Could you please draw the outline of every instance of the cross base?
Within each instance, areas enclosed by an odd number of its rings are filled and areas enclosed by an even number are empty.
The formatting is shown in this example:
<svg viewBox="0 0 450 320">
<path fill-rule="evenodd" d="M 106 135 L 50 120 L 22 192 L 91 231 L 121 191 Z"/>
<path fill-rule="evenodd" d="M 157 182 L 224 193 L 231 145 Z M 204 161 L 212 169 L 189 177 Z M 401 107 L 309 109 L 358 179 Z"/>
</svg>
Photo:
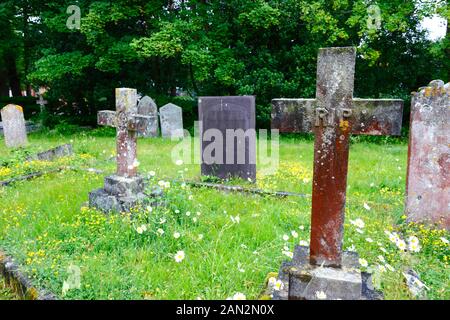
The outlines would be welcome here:
<svg viewBox="0 0 450 320">
<path fill-rule="evenodd" d="M 106 213 L 115 212 L 129 212 L 133 208 L 143 203 L 143 202 L 148 196 L 144 194 L 145 185 L 142 177 L 136 177 L 128 178 L 115 175 L 105 178 L 104 188 L 92 191 L 89 195 L 89 206 L 97 209 Z"/>
<path fill-rule="evenodd" d="M 383 298 L 381 294 L 373 289 L 370 275 L 365 273 L 361 273 L 359 269 L 358 254 L 351 252 L 343 252 L 342 267 L 340 268 L 323 267 L 311 265 L 309 261 L 309 247 L 297 246 L 294 252 L 294 256 L 291 262 L 284 262 L 280 270 L 278 277 L 284 284 L 283 290 L 275 291 L 273 295 L 273 300 L 317 300 L 321 299 L 332 300 L 379 300 Z"/>
</svg>

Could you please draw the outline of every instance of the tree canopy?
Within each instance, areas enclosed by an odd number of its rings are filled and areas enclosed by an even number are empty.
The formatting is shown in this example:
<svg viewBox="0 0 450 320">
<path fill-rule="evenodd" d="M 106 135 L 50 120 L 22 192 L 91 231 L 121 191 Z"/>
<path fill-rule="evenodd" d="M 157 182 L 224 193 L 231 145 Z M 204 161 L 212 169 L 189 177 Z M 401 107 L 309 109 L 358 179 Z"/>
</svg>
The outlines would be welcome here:
<svg viewBox="0 0 450 320">
<path fill-rule="evenodd" d="M 358 51 L 355 95 L 362 97 L 395 97 L 408 99 L 410 92 L 436 78 L 448 81 L 450 68 L 449 37 L 436 42 L 429 41 L 420 26 L 423 18 L 437 14 L 448 20 L 449 10 L 446 1 L 362 0 L 160 0 L 99 0 L 57 1 L 3 0 L 0 6 L 0 62 L 0 96 L 10 87 L 14 95 L 20 95 L 21 90 L 41 85 L 49 88 L 48 96 L 59 108 L 92 118 L 99 108 L 113 108 L 114 87 L 135 87 L 140 92 L 156 97 L 158 104 L 174 96 L 180 89 L 193 98 L 203 95 L 257 95 L 258 124 L 263 127 L 269 126 L 270 100 L 279 97 L 313 97 L 315 93 L 316 59 L 318 48 L 336 46 L 356 46 Z M 67 8 L 71 5 L 77 5 L 81 11 L 80 29 L 68 29 L 67 22 L 71 15 Z"/>
</svg>

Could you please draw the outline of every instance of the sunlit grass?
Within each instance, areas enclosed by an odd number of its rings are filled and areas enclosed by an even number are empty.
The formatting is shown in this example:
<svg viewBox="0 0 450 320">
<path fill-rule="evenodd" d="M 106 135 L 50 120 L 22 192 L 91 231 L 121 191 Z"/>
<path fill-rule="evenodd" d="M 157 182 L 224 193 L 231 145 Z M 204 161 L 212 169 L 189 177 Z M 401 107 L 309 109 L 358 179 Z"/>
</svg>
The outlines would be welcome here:
<svg viewBox="0 0 450 320">
<path fill-rule="evenodd" d="M 96 134 L 84 133 L 64 137 L 56 134 L 36 134 L 30 136 L 30 152 L 47 149 L 63 143 L 73 142 L 76 156 L 63 160 L 65 165 L 83 168 L 94 167 L 105 171 L 104 176 L 82 171 L 63 171 L 0 189 L 0 246 L 19 261 L 26 272 L 32 276 L 35 282 L 61 296 L 63 282 L 68 278 L 67 268 L 72 264 L 81 268 L 81 289 L 69 290 L 66 299 L 225 299 L 240 291 L 250 298 L 258 298 L 268 272 L 277 272 L 282 261 L 289 259 L 283 252 L 291 252 L 297 243 L 309 240 L 310 198 L 278 198 L 228 194 L 206 189 L 191 189 L 182 185 L 181 180 L 200 180 L 200 168 L 198 164 L 185 164 L 177 167 L 171 160 L 171 152 L 176 143 L 160 139 L 138 140 L 139 172 L 155 171 L 156 175 L 151 181 L 156 186 L 159 180 L 171 181 L 171 187 L 165 190 L 167 207 L 150 212 L 145 209 L 135 213 L 133 219 L 120 215 L 107 216 L 85 208 L 89 192 L 103 185 L 103 177 L 114 172 L 115 139 L 105 130 Z M 440 238 L 449 236 L 446 232 L 405 225 L 403 211 L 407 148 L 406 144 L 384 144 L 356 143 L 351 146 L 344 248 L 356 250 L 372 269 L 384 264 L 379 259 L 380 254 L 395 270 L 381 273 L 380 287 L 388 299 L 412 299 L 404 284 L 401 272 L 408 266 L 419 272 L 422 280 L 430 289 L 426 295 L 432 299 L 450 299 L 448 263 L 449 251 Z M 281 142 L 279 171 L 273 176 L 263 176 L 259 170 L 257 187 L 274 191 L 287 191 L 311 194 L 313 145 L 311 141 L 286 139 Z M 392 231 L 394 227 L 405 237 L 416 234 L 422 247 L 418 253 L 401 253 L 385 234 L 385 230 Z M 4 163 L 3 167 L 24 166 L 21 160 L 24 151 L 13 153 L 5 148 L 0 140 L 0 160 Z M 358 218 L 364 221 L 365 227 L 359 230 L 349 222 Z M 183 250 L 186 258 L 180 262 L 175 262 L 174 255 Z M 136 231 L 143 225 L 147 230 L 141 234 Z M 251 186 L 248 182 L 241 181 L 236 183 Z M 174 233 L 180 233 L 180 238 L 174 238 Z M 284 235 L 290 236 L 287 241 L 283 240 Z"/>
</svg>

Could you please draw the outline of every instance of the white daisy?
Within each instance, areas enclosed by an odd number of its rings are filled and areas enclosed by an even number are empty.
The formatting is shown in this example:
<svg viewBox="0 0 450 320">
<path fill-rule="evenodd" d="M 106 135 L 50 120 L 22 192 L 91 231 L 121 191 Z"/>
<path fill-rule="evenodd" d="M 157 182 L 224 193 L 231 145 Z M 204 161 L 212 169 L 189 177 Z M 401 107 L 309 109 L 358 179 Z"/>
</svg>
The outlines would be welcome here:
<svg viewBox="0 0 450 320">
<path fill-rule="evenodd" d="M 319 300 L 323 300 L 327 299 L 327 294 L 326 296 L 325 292 L 321 291 L 317 291 L 315 294 L 317 299 Z"/>
<path fill-rule="evenodd" d="M 240 292 L 236 293 L 233 297 L 232 300 L 246 300 L 246 296 L 242 293 L 238 293 Z"/>
<path fill-rule="evenodd" d="M 366 259 L 360 258 L 359 260 L 359 264 L 363 267 L 367 267 L 368 265 L 368 263 Z"/>
<path fill-rule="evenodd" d="M 175 254 L 174 258 L 177 263 L 178 263 L 182 262 L 185 258 L 185 252 L 183 251 L 179 251 Z"/>
</svg>

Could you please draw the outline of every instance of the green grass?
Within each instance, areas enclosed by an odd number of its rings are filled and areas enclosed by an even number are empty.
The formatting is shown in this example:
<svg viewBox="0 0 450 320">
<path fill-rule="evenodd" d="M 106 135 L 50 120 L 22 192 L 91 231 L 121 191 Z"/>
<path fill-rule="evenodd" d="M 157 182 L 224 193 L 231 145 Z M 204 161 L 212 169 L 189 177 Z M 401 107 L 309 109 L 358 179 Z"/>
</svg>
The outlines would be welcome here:
<svg viewBox="0 0 450 320">
<path fill-rule="evenodd" d="M 0 301 L 3 300 L 13 300 L 15 297 L 8 287 L 6 285 L 3 279 L 1 277 L 0 280 Z"/>
<path fill-rule="evenodd" d="M 0 189 L 0 247 L 19 261 L 24 271 L 31 275 L 37 285 L 47 288 L 61 297 L 63 283 L 72 277 L 68 266 L 77 265 L 81 271 L 81 288 L 68 291 L 65 299 L 224 299 L 240 292 L 252 299 L 259 298 L 268 272 L 277 272 L 282 261 L 289 259 L 283 252 L 286 245 L 291 252 L 297 243 L 309 240 L 310 198 L 278 198 L 228 194 L 206 189 L 189 189 L 174 181 L 200 179 L 200 169 L 198 164 L 175 165 L 171 160 L 171 152 L 176 143 L 160 139 L 141 140 L 137 143 L 141 173 L 155 171 L 157 176 L 152 179 L 153 186 L 160 180 L 172 181 L 170 188 L 166 189 L 164 200 L 168 206 L 149 213 L 145 208 L 135 213 L 132 218 L 126 215 L 107 216 L 85 207 L 89 192 L 102 186 L 104 176 L 82 171 L 63 171 Z M 351 147 L 348 182 L 347 215 L 345 230 L 344 249 L 354 247 L 361 257 L 369 261 L 369 269 L 377 269 L 380 254 L 395 270 L 375 274 L 387 299 L 411 299 L 400 272 L 411 266 L 430 289 L 427 293 L 428 299 L 450 299 L 449 247 L 439 239 L 450 236 L 445 231 L 429 229 L 404 223 L 403 209 L 407 150 L 406 144 L 354 143 Z M 62 136 L 55 133 L 31 134 L 29 152 L 34 152 L 72 141 L 76 155 L 53 164 L 44 163 L 24 164 L 23 159 L 24 151 L 12 152 L 0 141 L 1 180 L 42 168 L 47 169 L 64 164 L 84 168 L 94 167 L 105 171 L 105 175 L 115 172 L 115 162 L 109 160 L 115 151 L 115 141 L 111 131 L 103 130 Z M 258 170 L 258 187 L 275 191 L 288 191 L 311 194 L 313 142 L 303 139 L 282 139 L 280 151 L 281 168 L 274 176 L 264 176 L 262 170 Z M 383 231 L 394 228 L 405 238 L 413 234 L 419 238 L 422 248 L 419 253 L 401 253 Z M 360 217 L 366 223 L 362 235 L 349 221 Z M 174 254 L 181 250 L 185 251 L 186 257 L 180 264 L 174 260 Z M 135 230 L 145 224 L 148 230 L 141 235 Z M 234 223 L 230 217 L 240 216 L 240 223 Z M 173 237 L 176 231 L 182 235 L 178 240 Z M 297 239 L 290 234 L 294 230 L 299 234 Z M 251 186 L 248 182 L 231 182 Z M 165 231 L 163 235 L 158 234 L 159 227 Z M 290 236 L 288 241 L 282 240 L 285 234 Z"/>
</svg>

